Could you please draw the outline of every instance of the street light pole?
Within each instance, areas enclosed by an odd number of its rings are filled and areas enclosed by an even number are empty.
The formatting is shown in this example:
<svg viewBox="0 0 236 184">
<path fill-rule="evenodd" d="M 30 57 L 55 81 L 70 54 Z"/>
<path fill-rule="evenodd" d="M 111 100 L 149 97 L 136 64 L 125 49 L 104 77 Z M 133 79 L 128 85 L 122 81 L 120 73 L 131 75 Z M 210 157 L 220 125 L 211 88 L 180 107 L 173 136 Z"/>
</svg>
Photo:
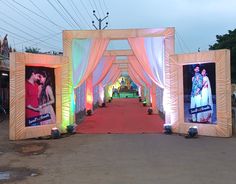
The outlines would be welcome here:
<svg viewBox="0 0 236 184">
<path fill-rule="evenodd" d="M 96 30 L 100 30 L 103 29 L 103 30 L 108 27 L 108 22 L 106 22 L 106 27 L 105 25 L 102 29 L 102 23 L 107 17 L 108 19 L 109 12 L 107 12 L 107 15 L 102 19 L 97 17 L 96 13 L 95 15 L 95 10 L 93 10 L 93 14 L 97 20 L 99 24 L 98 25 L 98 29 L 97 27 L 94 23 L 96 22 L 92 21 L 93 27 L 95 27 Z"/>
</svg>

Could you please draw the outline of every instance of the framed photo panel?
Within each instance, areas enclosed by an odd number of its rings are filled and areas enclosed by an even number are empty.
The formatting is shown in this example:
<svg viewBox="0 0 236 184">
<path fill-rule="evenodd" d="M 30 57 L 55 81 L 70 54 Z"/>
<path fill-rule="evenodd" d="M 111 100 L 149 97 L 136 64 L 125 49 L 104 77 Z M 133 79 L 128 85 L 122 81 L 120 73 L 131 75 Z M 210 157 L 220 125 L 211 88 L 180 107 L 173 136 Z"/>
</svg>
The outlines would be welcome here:
<svg viewBox="0 0 236 184">
<path fill-rule="evenodd" d="M 56 105 L 55 88 L 55 77 L 54 68 L 44 67 L 25 66 L 25 126 L 27 127 L 45 125 L 52 124 L 56 124 L 56 113 L 55 109 Z"/>
<path fill-rule="evenodd" d="M 184 104 L 184 122 L 194 123 L 213 124 L 217 124 L 216 107 L 216 88 L 215 67 L 215 63 L 206 63 L 202 64 L 183 65 L 183 82 Z"/>
<path fill-rule="evenodd" d="M 188 129 L 193 126 L 197 126 L 199 135 L 223 137 L 228 137 L 232 135 L 231 99 L 230 61 L 230 54 L 229 50 L 216 50 L 218 51 L 198 52 L 199 53 L 186 54 L 172 55 L 170 59 L 171 86 L 170 90 L 171 98 L 171 123 L 176 133 L 187 133 Z"/>
<path fill-rule="evenodd" d="M 69 72 L 68 58 L 61 56 L 56 56 L 40 54 L 22 53 L 11 53 L 10 58 L 10 117 L 9 136 L 10 140 L 16 140 L 40 137 L 50 135 L 52 128 L 56 127 L 60 129 L 62 123 L 63 111 L 63 104 L 67 103 L 63 97 L 67 95 L 68 90 Z"/>
</svg>

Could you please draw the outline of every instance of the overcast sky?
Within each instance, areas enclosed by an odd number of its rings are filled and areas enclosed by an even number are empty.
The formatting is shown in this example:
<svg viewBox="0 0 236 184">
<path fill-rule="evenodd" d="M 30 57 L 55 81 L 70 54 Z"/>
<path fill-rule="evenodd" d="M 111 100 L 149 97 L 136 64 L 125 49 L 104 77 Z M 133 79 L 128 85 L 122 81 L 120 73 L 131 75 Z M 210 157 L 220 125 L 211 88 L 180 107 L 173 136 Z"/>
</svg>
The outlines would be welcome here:
<svg viewBox="0 0 236 184">
<path fill-rule="evenodd" d="M 26 46 L 36 47 L 41 48 L 41 51 L 57 50 L 62 50 L 62 37 L 61 32 L 64 28 L 69 30 L 76 29 L 80 30 L 94 29 L 91 22 L 92 20 L 96 20 L 92 13 L 94 8 L 98 17 L 104 17 L 107 10 L 110 14 L 108 20 L 109 24 L 108 29 L 148 28 L 176 27 L 176 53 L 196 52 L 199 46 L 201 50 L 207 50 L 210 44 L 215 42 L 217 34 L 225 34 L 229 30 L 236 29 L 236 1 L 232 0 L 157 0 L 42 0 L 38 1 L 34 0 L 0 0 L 0 34 L 2 39 L 8 32 L 10 45 L 20 51 Z M 122 43 L 117 44 L 113 42 L 112 47 L 117 47 L 122 48 Z M 65 11 L 65 8 L 69 13 L 68 15 Z M 123 48 L 128 47 L 124 44 Z"/>
</svg>

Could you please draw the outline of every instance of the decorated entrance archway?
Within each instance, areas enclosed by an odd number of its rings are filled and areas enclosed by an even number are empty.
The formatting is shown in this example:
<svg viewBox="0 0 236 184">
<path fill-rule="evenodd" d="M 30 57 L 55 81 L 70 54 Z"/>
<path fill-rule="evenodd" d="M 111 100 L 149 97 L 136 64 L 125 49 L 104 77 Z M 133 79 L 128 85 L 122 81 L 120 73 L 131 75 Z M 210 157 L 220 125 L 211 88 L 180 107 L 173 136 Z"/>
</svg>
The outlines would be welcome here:
<svg viewBox="0 0 236 184">
<path fill-rule="evenodd" d="M 10 60 L 10 139 L 15 140 L 50 135 L 52 128 L 57 127 L 60 131 L 65 132 L 68 125 L 75 123 L 75 112 L 83 109 L 92 110 L 95 103 L 101 103 L 108 99 L 107 93 L 103 92 L 107 90 L 106 86 L 115 82 L 123 72 L 127 73 L 140 88 L 143 96 L 150 102 L 155 113 L 162 112 L 165 114 L 165 123 L 171 125 L 175 133 L 186 133 L 188 128 L 194 126 L 198 127 L 199 133 L 201 135 L 228 137 L 232 135 L 230 73 L 230 59 L 228 50 L 224 50 L 187 54 L 175 54 L 174 47 L 175 32 L 174 28 L 164 28 L 162 29 L 144 29 L 77 31 L 63 31 L 63 40 L 64 56 L 50 56 L 37 54 L 17 53 L 11 53 Z M 49 89 L 51 100 L 46 103 L 40 102 L 38 98 L 44 98 L 38 94 L 37 87 L 31 80 L 36 80 L 37 76 L 43 78 L 49 77 L 53 81 Z M 131 50 L 114 50 L 110 51 L 106 50 L 108 44 L 110 40 L 128 40 Z M 55 113 L 50 115 L 49 111 L 42 113 L 43 107 L 49 107 Z M 117 56 L 126 56 L 126 60 L 117 60 Z M 29 86 L 33 86 L 34 93 L 29 93 Z M 34 104 L 33 107 L 29 97 L 34 96 Z M 43 87 L 44 82 L 42 80 L 39 86 Z M 29 113 L 30 110 L 36 111 L 33 113 Z"/>
<path fill-rule="evenodd" d="M 174 37 L 175 33 L 174 28 L 165 28 L 161 29 L 140 29 L 118 30 L 79 31 L 63 31 L 64 49 L 64 55 L 68 57 L 71 64 L 71 72 L 70 70 L 71 80 L 70 84 L 71 88 L 71 101 L 74 97 L 74 89 L 82 85 L 86 80 L 86 109 L 91 109 L 93 104 L 92 96 L 93 87 L 100 86 L 100 90 L 108 84 L 118 78 L 123 71 L 128 72 L 130 77 L 141 87 L 149 91 L 150 95 L 147 95 L 147 99 L 151 98 L 153 108 L 156 113 L 160 110 L 165 111 L 166 122 L 169 122 L 170 117 L 168 108 L 169 90 L 170 83 L 169 78 L 169 56 L 174 54 Z M 106 51 L 106 48 L 110 40 L 128 40 L 132 50 L 120 50 Z M 74 117 L 75 109 L 73 104 L 70 105 L 70 118 L 66 121 L 73 121 Z M 115 60 L 116 56 L 127 56 L 128 60 Z M 93 80 L 94 74 L 98 80 L 93 83 Z M 104 94 L 100 91 L 100 101 L 102 101 L 102 94 Z M 99 67 L 102 72 L 98 73 Z M 155 96 L 158 96 L 158 103 Z M 105 76 L 109 76 L 106 79 Z M 101 63 L 106 63 L 105 65 Z"/>
</svg>

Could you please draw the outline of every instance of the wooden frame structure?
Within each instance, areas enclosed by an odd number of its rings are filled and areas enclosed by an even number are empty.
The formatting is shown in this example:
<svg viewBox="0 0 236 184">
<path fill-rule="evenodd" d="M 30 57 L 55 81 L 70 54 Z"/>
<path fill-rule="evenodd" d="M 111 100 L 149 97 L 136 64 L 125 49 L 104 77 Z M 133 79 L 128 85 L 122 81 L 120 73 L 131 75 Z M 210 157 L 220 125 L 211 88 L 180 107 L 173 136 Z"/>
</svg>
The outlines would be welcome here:
<svg viewBox="0 0 236 184">
<path fill-rule="evenodd" d="M 170 90 L 171 98 L 171 104 L 170 108 L 171 114 L 171 118 L 170 122 L 174 128 L 174 132 L 179 133 L 187 133 L 189 126 L 197 126 L 199 134 L 209 136 L 226 137 L 230 137 L 232 134 L 232 127 L 231 104 L 231 91 L 230 68 L 230 50 L 218 50 L 216 51 L 212 51 L 204 52 L 189 54 L 184 54 L 174 55 L 170 57 L 170 70 L 171 76 L 170 80 L 171 86 Z M 217 121 L 217 125 L 209 124 L 204 124 L 190 123 L 184 122 L 184 108 L 183 85 L 183 65 L 196 64 L 203 64 L 206 63 L 215 63 L 216 69 L 216 89 Z"/>
<path fill-rule="evenodd" d="M 73 92 L 72 77 L 72 43 L 73 39 L 100 38 L 106 38 L 110 40 L 126 40 L 133 37 L 156 37 L 163 36 L 165 48 L 164 54 L 165 66 L 165 107 L 165 122 L 173 125 L 174 132 L 179 133 L 186 133 L 190 126 L 197 125 L 199 130 L 200 135 L 227 137 L 232 136 L 231 101 L 230 66 L 230 55 L 229 50 L 224 50 L 186 54 L 173 55 L 175 52 L 174 44 L 175 36 L 175 28 L 164 28 L 162 29 L 136 29 L 114 30 L 109 30 L 69 31 L 63 31 L 63 40 L 64 56 L 57 56 L 23 53 L 11 53 L 10 58 L 10 135 L 9 133 L 10 140 L 17 140 L 50 135 L 52 127 L 64 128 L 63 121 L 65 125 L 74 123 L 74 115 L 71 106 Z M 217 106 L 221 108 L 217 108 L 217 125 L 190 123 L 184 122 L 183 79 L 183 65 L 193 64 L 210 63 L 216 63 L 216 88 Z M 25 127 L 25 66 L 37 66 L 50 67 L 55 69 L 56 97 L 56 124 L 30 127 Z M 133 50 L 106 50 L 103 55 L 106 56 L 134 56 Z M 127 71 L 128 60 L 116 60 L 112 63 L 119 65 L 121 71 Z"/>
<path fill-rule="evenodd" d="M 165 37 L 164 41 L 165 49 L 164 53 L 165 67 L 165 88 L 169 90 L 170 84 L 170 74 L 169 57 L 175 53 L 175 28 L 171 27 L 166 28 L 150 29 L 128 29 L 106 30 L 82 30 L 78 31 L 72 30 L 67 30 L 63 31 L 63 40 L 64 56 L 68 57 L 69 61 L 69 65 L 72 66 L 72 43 L 73 39 L 102 38 L 106 38 L 110 40 L 128 40 L 128 38 L 143 37 Z M 133 50 L 113 50 L 111 51 L 105 51 L 104 54 L 106 56 L 128 56 L 133 55 Z M 166 108 L 165 115 L 166 122 L 169 122 L 170 118 L 170 111 Z M 169 99 L 170 97 L 170 92 L 166 89 L 166 98 Z M 70 115 L 69 121 L 73 121 L 75 115 L 71 114 Z M 170 100 L 165 100 L 165 106 L 170 105 Z M 72 88 L 72 78 L 69 84 Z M 72 67 L 70 67 L 70 72 L 72 75 Z"/>
<path fill-rule="evenodd" d="M 55 56 L 38 54 L 20 53 L 11 53 L 10 58 L 10 119 L 9 128 L 10 132 L 9 135 L 10 140 L 14 140 L 25 139 L 44 136 L 51 134 L 51 130 L 54 126 L 60 128 L 63 116 L 63 112 L 62 107 L 67 106 L 68 102 L 65 97 L 67 95 L 69 78 L 68 75 L 69 67 L 67 58 L 62 56 Z M 39 126 L 25 127 L 25 66 L 38 66 L 49 67 L 54 68 L 55 76 L 56 110 L 56 124 L 44 125 Z"/>
<path fill-rule="evenodd" d="M 10 140 L 17 140 L 50 135 L 52 127 L 65 128 L 62 126 L 74 123 L 74 118 L 73 109 L 71 109 L 71 105 L 73 98 L 72 71 L 72 43 L 73 39 L 99 38 L 107 38 L 110 40 L 126 40 L 133 37 L 156 37 L 163 36 L 165 48 L 164 54 L 165 66 L 165 107 L 165 122 L 173 125 L 174 132 L 179 133 L 187 133 L 189 126 L 198 125 L 200 135 L 227 137 L 232 136 L 231 101 L 230 68 L 230 54 L 228 50 L 223 50 L 188 54 L 172 55 L 176 52 L 174 47 L 175 33 L 175 28 L 164 28 L 162 29 L 136 29 L 114 30 L 63 31 L 63 40 L 64 56 L 55 56 L 38 54 L 20 53 L 11 53 L 10 58 L 10 135 L 9 133 Z M 217 106 L 222 107 L 217 109 L 217 125 L 203 124 L 192 124 L 184 122 L 183 105 L 183 65 L 207 63 L 211 62 L 216 64 L 216 80 Z M 55 69 L 56 97 L 56 124 L 30 127 L 25 127 L 25 66 L 37 66 L 50 67 Z M 134 56 L 133 50 L 110 50 L 104 52 L 103 56 Z M 116 60 L 112 63 L 119 65 L 121 71 L 127 71 L 128 60 Z"/>
</svg>

